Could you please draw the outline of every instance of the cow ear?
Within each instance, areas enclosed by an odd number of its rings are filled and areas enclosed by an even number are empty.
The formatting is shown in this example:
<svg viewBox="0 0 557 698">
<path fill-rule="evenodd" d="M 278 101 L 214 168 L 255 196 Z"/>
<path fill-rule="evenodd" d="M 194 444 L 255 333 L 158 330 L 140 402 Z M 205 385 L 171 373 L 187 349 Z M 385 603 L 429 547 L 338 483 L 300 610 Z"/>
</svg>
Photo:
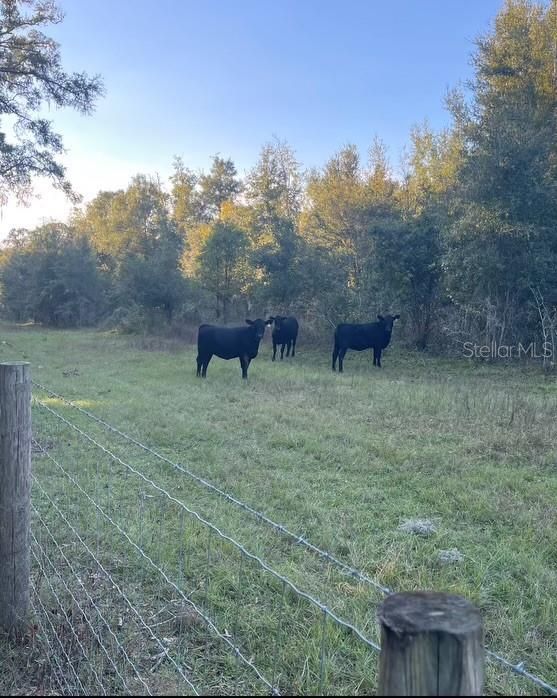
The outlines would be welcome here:
<svg viewBox="0 0 557 698">
<path fill-rule="evenodd" d="M 248 325 L 253 325 L 253 321 L 249 319 L 247 319 L 245 320 Z"/>
<path fill-rule="evenodd" d="M 400 315 L 398 314 L 397 313 L 394 317 L 394 320 L 396 320 L 400 319 Z"/>
<path fill-rule="evenodd" d="M 382 315 L 378 314 L 377 317 L 381 322 L 382 320 L 383 322 L 384 318 Z"/>
<path fill-rule="evenodd" d="M 267 324 L 272 324 L 274 322 L 275 318 L 274 316 L 270 316 L 267 321 Z"/>
</svg>

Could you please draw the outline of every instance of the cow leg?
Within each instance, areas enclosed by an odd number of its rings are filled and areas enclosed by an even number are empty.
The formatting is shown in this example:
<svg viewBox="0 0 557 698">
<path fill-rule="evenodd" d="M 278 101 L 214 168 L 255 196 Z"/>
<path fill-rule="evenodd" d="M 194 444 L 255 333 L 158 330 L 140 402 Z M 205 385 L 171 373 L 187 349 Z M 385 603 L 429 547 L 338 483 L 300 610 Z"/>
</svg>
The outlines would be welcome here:
<svg viewBox="0 0 557 698">
<path fill-rule="evenodd" d="M 286 344 L 285 346 L 284 342 L 281 346 L 281 352 L 280 359 L 283 360 L 284 356 L 284 352 Z"/>
<path fill-rule="evenodd" d="M 292 353 L 291 355 L 293 359 L 295 355 L 296 338 L 294 338 L 292 342 Z"/>
<path fill-rule="evenodd" d="M 202 367 L 201 376 L 202 378 L 206 378 L 207 370 L 207 368 L 212 358 L 212 354 L 207 355 L 202 361 Z"/>
<path fill-rule="evenodd" d="M 202 375 L 201 373 L 202 378 L 206 378 L 207 368 L 212 358 L 212 354 L 205 358 L 205 359 L 203 363 L 202 370 Z"/>
<path fill-rule="evenodd" d="M 250 359 L 246 356 L 239 356 L 242 372 L 242 378 L 246 380 L 248 376 L 247 373 L 250 361 Z"/>
<path fill-rule="evenodd" d="M 277 344 L 273 339 L 273 352 L 272 361 L 275 361 L 276 357 L 277 348 Z"/>
<path fill-rule="evenodd" d="M 378 349 L 374 349 L 374 365 L 375 365 L 380 368 L 381 366 L 381 357 L 382 349 L 380 348 L 376 348 Z"/>
<path fill-rule="evenodd" d="M 287 358 L 291 355 L 290 354 L 292 343 L 290 339 L 287 344 L 287 350 L 286 354 Z"/>
<path fill-rule="evenodd" d="M 203 364 L 203 360 L 202 360 L 200 355 L 198 353 L 197 360 L 197 374 L 196 372 L 197 377 L 200 377 L 201 373 L 201 369 Z"/>
<path fill-rule="evenodd" d="M 333 350 L 332 359 L 332 370 L 335 371 L 336 369 L 336 362 L 339 352 L 338 348 L 335 343 L 335 345 Z"/>
<path fill-rule="evenodd" d="M 343 373 L 343 361 L 346 354 L 347 350 L 346 348 L 341 348 L 338 355 L 339 365 L 339 373 Z"/>
</svg>

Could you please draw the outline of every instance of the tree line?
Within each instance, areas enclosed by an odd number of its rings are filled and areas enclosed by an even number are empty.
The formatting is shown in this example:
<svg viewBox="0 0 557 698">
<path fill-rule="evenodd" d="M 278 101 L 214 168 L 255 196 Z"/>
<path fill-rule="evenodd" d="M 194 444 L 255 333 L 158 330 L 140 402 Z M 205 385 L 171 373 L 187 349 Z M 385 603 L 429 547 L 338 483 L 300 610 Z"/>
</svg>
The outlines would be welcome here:
<svg viewBox="0 0 557 698">
<path fill-rule="evenodd" d="M 507 0 L 496 18 L 493 30 L 476 41 L 473 57 L 474 76 L 466 90 L 454 90 L 446 97 L 452 125 L 437 133 L 425 123 L 413 128 L 401 175 L 395 176 L 384 145 L 376 138 L 365 155 L 352 145 L 345 146 L 321 167 L 305 172 L 289 144 L 276 140 L 264 145 L 255 166 L 242 178 L 231 159 L 215 155 L 207 172 L 194 172 L 176 157 L 169 182 L 138 174 L 125 190 L 101 192 L 66 223 L 52 223 L 33 230 L 12 230 L 2 249 L 0 261 L 1 305 L 4 317 L 67 327 L 101 324 L 131 331 L 170 331 L 202 321 L 227 322 L 268 312 L 299 314 L 309 331 L 321 334 L 340 321 L 368 321 L 381 311 L 400 312 L 406 341 L 419 349 L 461 346 L 466 341 L 509 343 L 554 338 L 557 302 L 557 0 L 542 5 L 526 0 Z"/>
</svg>

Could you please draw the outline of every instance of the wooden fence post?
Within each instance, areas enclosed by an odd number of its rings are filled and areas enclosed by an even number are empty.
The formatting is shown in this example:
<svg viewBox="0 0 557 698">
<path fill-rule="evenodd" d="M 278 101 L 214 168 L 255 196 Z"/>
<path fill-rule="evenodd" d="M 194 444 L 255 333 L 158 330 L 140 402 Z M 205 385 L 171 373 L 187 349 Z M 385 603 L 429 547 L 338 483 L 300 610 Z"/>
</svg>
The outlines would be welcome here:
<svg viewBox="0 0 557 698">
<path fill-rule="evenodd" d="M 392 594 L 379 607 L 378 616 L 381 627 L 381 648 L 378 695 L 391 696 L 481 696 L 483 688 L 484 664 L 483 630 L 481 617 L 477 608 L 461 597 L 440 593 L 419 592 Z"/>
<path fill-rule="evenodd" d="M 0 628 L 10 633 L 22 630 L 27 619 L 29 600 L 30 562 L 30 501 L 31 479 L 31 376 L 30 365 L 25 362 L 0 363 Z"/>
</svg>

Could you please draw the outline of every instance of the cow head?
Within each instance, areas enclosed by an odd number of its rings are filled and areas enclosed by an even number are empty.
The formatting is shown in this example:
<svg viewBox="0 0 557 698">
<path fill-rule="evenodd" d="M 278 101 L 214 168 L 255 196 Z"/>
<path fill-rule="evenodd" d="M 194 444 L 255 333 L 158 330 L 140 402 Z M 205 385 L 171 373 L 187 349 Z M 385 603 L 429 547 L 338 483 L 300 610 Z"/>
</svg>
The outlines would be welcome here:
<svg viewBox="0 0 557 698">
<path fill-rule="evenodd" d="M 254 331 L 255 336 L 258 342 L 263 338 L 267 325 L 272 324 L 267 321 L 269 320 L 265 321 L 261 319 L 257 319 L 254 321 L 246 318 L 246 323 L 251 326 Z"/>
<path fill-rule="evenodd" d="M 282 326 L 283 322 L 288 318 L 285 316 L 272 316 L 267 320 L 267 324 L 272 325 L 274 321 L 274 326 L 276 330 L 280 330 Z"/>
<path fill-rule="evenodd" d="M 393 315 L 395 316 L 389 315 L 384 316 L 380 315 L 376 316 L 383 327 L 384 331 L 391 335 L 394 323 L 396 320 L 400 319 L 400 314 Z"/>
</svg>

